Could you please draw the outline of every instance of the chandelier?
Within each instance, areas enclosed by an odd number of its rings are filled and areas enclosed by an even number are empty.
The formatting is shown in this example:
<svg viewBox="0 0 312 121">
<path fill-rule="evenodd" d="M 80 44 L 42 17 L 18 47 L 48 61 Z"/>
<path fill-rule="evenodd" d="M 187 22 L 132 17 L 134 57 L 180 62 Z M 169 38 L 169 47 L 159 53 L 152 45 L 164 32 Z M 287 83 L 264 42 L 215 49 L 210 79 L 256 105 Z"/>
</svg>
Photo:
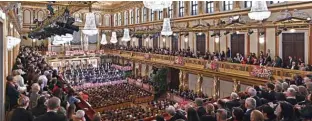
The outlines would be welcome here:
<svg viewBox="0 0 312 121">
<path fill-rule="evenodd" d="M 86 14 L 86 19 L 84 29 L 82 31 L 85 35 L 92 36 L 98 34 L 98 29 L 96 27 L 95 14 L 92 12 L 90 12 Z"/>
<path fill-rule="evenodd" d="M 164 18 L 163 27 L 161 33 L 161 35 L 169 36 L 172 35 L 173 32 L 172 32 L 170 24 L 170 18 Z"/>
<path fill-rule="evenodd" d="M 171 0 L 167 0 L 165 1 L 143 1 L 144 6 L 149 9 L 152 9 L 154 11 L 160 11 L 164 9 L 165 8 L 167 8 L 171 6 L 172 2 Z"/>
<path fill-rule="evenodd" d="M 271 13 L 269 10 L 268 10 L 266 1 L 252 1 L 252 5 L 251 10 L 248 14 L 249 18 L 252 19 L 261 21 L 270 17 Z"/>
<path fill-rule="evenodd" d="M 115 44 L 116 43 L 118 42 L 116 32 L 112 32 L 112 36 L 110 42 Z"/>
<path fill-rule="evenodd" d="M 107 43 L 106 36 L 104 32 L 102 35 L 101 43 L 102 45 L 106 45 Z"/>
<path fill-rule="evenodd" d="M 127 42 L 131 40 L 129 33 L 129 29 L 127 27 L 126 29 L 125 27 L 123 36 L 122 41 L 123 41 Z"/>
</svg>

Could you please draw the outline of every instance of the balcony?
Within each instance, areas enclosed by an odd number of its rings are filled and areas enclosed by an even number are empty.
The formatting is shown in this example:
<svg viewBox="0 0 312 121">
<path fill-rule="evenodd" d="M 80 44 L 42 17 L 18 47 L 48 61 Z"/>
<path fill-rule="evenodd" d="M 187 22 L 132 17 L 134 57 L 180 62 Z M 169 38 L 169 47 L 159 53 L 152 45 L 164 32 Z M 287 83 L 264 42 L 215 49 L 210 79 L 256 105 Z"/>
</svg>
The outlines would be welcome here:
<svg viewBox="0 0 312 121">
<path fill-rule="evenodd" d="M 171 67 L 191 72 L 198 73 L 206 75 L 222 75 L 222 77 L 233 79 L 231 78 L 242 78 L 239 80 L 249 80 L 244 83 L 249 85 L 262 84 L 269 80 L 266 76 L 262 77 L 260 76 L 256 76 L 252 74 L 256 69 L 263 68 L 262 71 L 270 70 L 272 78 L 270 79 L 282 79 L 291 78 L 296 75 L 304 76 L 308 74 L 312 74 L 312 72 L 306 71 L 293 70 L 281 68 L 267 67 L 260 67 L 256 65 L 239 64 L 235 63 L 225 62 L 214 62 L 219 69 L 213 69 L 205 68 L 207 65 L 207 63 L 211 63 L 211 61 L 207 60 L 191 58 L 183 57 L 184 64 L 174 64 L 178 56 L 174 56 L 155 54 L 145 53 L 128 51 L 120 50 L 105 50 L 104 53 L 119 56 L 126 59 L 149 64 L 154 65 L 162 66 Z M 148 54 L 149 58 L 145 58 Z"/>
</svg>

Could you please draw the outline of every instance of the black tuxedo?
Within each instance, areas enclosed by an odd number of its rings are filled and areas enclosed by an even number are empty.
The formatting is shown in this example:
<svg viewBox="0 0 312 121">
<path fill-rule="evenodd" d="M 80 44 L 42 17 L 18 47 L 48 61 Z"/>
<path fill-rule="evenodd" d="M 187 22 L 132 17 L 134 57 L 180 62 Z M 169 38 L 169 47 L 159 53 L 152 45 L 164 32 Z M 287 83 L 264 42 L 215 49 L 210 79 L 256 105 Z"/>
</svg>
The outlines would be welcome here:
<svg viewBox="0 0 312 121">
<path fill-rule="evenodd" d="M 8 99 L 10 104 L 10 108 L 12 108 L 17 105 L 17 101 L 19 97 L 20 93 L 18 92 L 17 87 L 12 85 L 9 83 L 7 83 L 6 86 L 6 93 L 7 99 Z"/>
<path fill-rule="evenodd" d="M 296 105 L 297 104 L 297 100 L 294 98 L 286 98 L 286 101 L 293 105 Z"/>
<path fill-rule="evenodd" d="M 40 116 L 35 119 L 35 121 L 67 121 L 67 119 L 64 115 L 58 114 L 55 112 L 49 112 L 45 113 L 45 114 Z"/>
<path fill-rule="evenodd" d="M 227 109 L 228 107 L 231 111 L 233 107 L 237 107 L 241 106 L 241 103 L 239 99 L 235 99 L 233 100 L 229 101 L 226 103 Z"/>
<path fill-rule="evenodd" d="M 285 101 L 286 99 L 285 95 L 281 92 L 275 92 L 275 99 L 278 101 Z"/>
<path fill-rule="evenodd" d="M 176 114 L 168 120 L 171 121 L 176 121 L 178 119 L 182 119 L 186 120 L 186 118 L 180 111 L 176 111 Z"/>
<path fill-rule="evenodd" d="M 217 121 L 216 118 L 210 115 L 204 115 L 200 117 L 200 121 Z"/>
<path fill-rule="evenodd" d="M 199 117 L 200 117 L 206 114 L 207 113 L 204 107 L 200 106 L 199 108 L 198 106 L 197 112 Z"/>
<path fill-rule="evenodd" d="M 251 109 L 247 111 L 246 111 L 245 115 L 244 113 L 243 121 L 250 121 L 251 112 L 255 109 Z"/>
<path fill-rule="evenodd" d="M 256 107 L 263 105 L 262 104 L 260 98 L 257 96 L 253 96 L 252 99 L 253 97 L 256 101 Z"/>
<path fill-rule="evenodd" d="M 23 108 L 16 108 L 13 112 L 12 117 L 11 115 L 11 120 L 9 121 L 33 121 L 34 118 L 33 117 L 32 113 L 28 111 Z"/>
<path fill-rule="evenodd" d="M 272 102 L 276 100 L 275 95 L 276 97 L 276 92 L 275 91 L 271 91 L 269 92 L 263 92 L 263 98 L 264 98 L 270 102 Z"/>
</svg>

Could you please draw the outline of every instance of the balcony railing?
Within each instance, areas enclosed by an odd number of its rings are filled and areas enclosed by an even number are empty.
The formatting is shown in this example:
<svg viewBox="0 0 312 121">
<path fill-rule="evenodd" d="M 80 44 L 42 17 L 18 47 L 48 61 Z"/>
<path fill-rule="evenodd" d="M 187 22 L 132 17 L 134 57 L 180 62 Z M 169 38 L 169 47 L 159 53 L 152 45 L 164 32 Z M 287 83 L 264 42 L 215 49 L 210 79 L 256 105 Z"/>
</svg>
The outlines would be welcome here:
<svg viewBox="0 0 312 121">
<path fill-rule="evenodd" d="M 254 70 L 255 68 L 259 68 L 259 66 L 255 65 L 241 64 L 226 62 L 216 62 L 217 67 L 219 72 L 231 73 L 240 75 L 251 76 L 251 74 Z M 312 72 L 308 71 L 293 70 L 289 69 L 272 67 L 265 67 L 266 70 L 270 70 L 272 72 L 272 76 L 276 79 L 292 78 L 293 76 L 297 75 L 304 76 L 308 74 L 312 74 Z M 135 52 L 131 51 L 117 50 L 105 50 L 104 52 L 108 54 L 120 55 L 120 56 L 128 58 L 133 58 L 144 59 L 144 56 L 148 53 Z M 193 58 L 183 57 L 184 65 L 189 66 L 196 68 L 200 68 L 204 69 L 204 68 L 206 64 L 211 62 L 210 60 L 206 60 Z M 151 62 L 152 61 L 161 62 L 174 63 L 176 59 L 176 56 L 165 55 L 155 54 L 149 54 Z"/>
</svg>

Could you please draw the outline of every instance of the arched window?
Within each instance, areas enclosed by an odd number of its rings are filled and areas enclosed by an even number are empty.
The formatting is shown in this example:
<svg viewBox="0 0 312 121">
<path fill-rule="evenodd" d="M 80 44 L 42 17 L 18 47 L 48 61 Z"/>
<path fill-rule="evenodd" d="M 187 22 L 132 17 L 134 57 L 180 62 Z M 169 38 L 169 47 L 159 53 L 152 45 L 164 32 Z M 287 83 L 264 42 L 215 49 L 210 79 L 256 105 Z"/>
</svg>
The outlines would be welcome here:
<svg viewBox="0 0 312 121">
<path fill-rule="evenodd" d="M 151 8 L 150 10 L 150 21 L 153 21 L 154 19 L 154 12 Z"/>
<path fill-rule="evenodd" d="M 133 10 L 130 10 L 130 24 L 135 24 L 133 23 L 134 21 L 134 14 Z"/>
<path fill-rule="evenodd" d="M 147 20 L 147 8 L 143 7 L 142 10 L 142 16 L 143 14 L 142 19 L 142 23 L 146 22 Z"/>
<path fill-rule="evenodd" d="M 183 17 L 184 15 L 184 1 L 179 1 L 178 7 L 179 9 L 179 17 Z"/>
<path fill-rule="evenodd" d="M 30 10 L 24 10 L 23 15 L 23 23 L 24 23 L 30 24 L 31 22 L 31 17 L 32 19 Z"/>
<path fill-rule="evenodd" d="M 139 8 L 136 8 L 136 24 L 139 24 L 140 16 L 140 12 Z"/>
<path fill-rule="evenodd" d="M 249 8 L 252 7 L 252 1 L 244 1 L 244 6 L 245 8 Z"/>
<path fill-rule="evenodd" d="M 118 25 L 121 26 L 122 16 L 121 18 L 121 13 L 118 13 Z"/>
<path fill-rule="evenodd" d="M 44 19 L 44 12 L 41 10 L 37 12 L 37 17 L 38 21 L 43 21 Z"/>
<path fill-rule="evenodd" d="M 191 15 L 197 15 L 198 11 L 197 13 L 198 9 L 198 1 L 191 1 Z"/>
<path fill-rule="evenodd" d="M 223 1 L 223 10 L 226 11 L 234 9 L 233 8 L 233 1 Z"/>
<path fill-rule="evenodd" d="M 111 15 L 108 14 L 104 15 L 105 26 L 110 26 L 110 16 Z"/>
<path fill-rule="evenodd" d="M 101 22 L 102 18 L 101 15 L 97 13 L 95 15 L 96 25 L 102 25 L 102 20 Z"/>
<path fill-rule="evenodd" d="M 214 9 L 214 5 L 213 1 L 206 1 L 206 13 L 213 13 Z"/>
<path fill-rule="evenodd" d="M 158 20 L 164 19 L 163 18 L 163 11 L 158 11 Z"/>
<path fill-rule="evenodd" d="M 128 25 L 128 12 L 126 10 L 124 13 L 124 25 Z"/>
<path fill-rule="evenodd" d="M 168 6 L 168 16 L 169 18 L 173 18 L 173 7 L 172 4 L 169 8 Z"/>
<path fill-rule="evenodd" d="M 118 25 L 118 21 L 117 14 L 114 14 L 114 26 L 117 26 Z"/>
</svg>

